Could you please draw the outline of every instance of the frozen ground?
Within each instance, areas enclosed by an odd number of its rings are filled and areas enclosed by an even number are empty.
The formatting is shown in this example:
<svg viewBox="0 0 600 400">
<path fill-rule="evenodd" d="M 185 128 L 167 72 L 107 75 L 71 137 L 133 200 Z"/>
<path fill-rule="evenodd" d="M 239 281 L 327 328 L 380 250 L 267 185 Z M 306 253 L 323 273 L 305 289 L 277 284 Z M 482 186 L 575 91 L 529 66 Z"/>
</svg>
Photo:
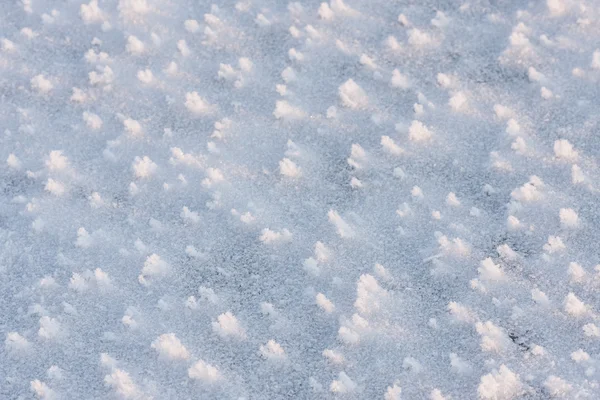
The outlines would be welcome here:
<svg viewBox="0 0 600 400">
<path fill-rule="evenodd" d="M 0 6 L 0 399 L 456 399 L 600 399 L 600 2 L 596 0 L 499 1 L 304 0 L 221 0 L 215 3 L 192 0 L 2 0 Z"/>
</svg>

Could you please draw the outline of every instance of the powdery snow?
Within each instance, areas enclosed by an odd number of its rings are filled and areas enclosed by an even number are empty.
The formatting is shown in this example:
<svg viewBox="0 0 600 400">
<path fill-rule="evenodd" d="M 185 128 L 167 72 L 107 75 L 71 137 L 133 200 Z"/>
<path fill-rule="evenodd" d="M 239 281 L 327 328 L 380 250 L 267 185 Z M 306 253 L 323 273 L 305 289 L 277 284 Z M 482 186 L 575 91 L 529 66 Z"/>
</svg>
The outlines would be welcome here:
<svg viewBox="0 0 600 400">
<path fill-rule="evenodd" d="M 600 0 L 482 1 L 408 1 L 360 0 L 279 1 L 23 0 L 0 2 L 0 325 L 0 399 L 425 399 L 434 400 L 599 399 L 597 343 L 600 338 L 597 297 L 600 278 L 598 95 L 600 64 Z"/>
</svg>

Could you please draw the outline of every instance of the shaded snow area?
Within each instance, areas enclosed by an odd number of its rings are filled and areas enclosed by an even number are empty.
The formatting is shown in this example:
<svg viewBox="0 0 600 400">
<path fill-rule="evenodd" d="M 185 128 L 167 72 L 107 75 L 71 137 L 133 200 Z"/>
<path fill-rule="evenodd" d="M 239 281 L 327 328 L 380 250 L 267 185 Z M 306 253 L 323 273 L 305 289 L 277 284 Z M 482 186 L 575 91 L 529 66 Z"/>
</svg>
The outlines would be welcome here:
<svg viewBox="0 0 600 400">
<path fill-rule="evenodd" d="M 238 0 L 7 0 L 0 2 L 0 399 L 363 399 L 490 400 L 599 399 L 600 393 L 600 0 L 544 0 L 540 1 L 446 0 Z"/>
</svg>

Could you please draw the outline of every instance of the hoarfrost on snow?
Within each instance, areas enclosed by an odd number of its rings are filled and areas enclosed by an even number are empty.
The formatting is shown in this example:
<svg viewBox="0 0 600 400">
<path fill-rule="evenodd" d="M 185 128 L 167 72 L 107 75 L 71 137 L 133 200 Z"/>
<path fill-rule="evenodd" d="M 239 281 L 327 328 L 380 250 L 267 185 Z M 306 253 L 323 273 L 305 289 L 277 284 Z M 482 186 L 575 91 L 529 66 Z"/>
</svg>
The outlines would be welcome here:
<svg viewBox="0 0 600 400">
<path fill-rule="evenodd" d="M 600 398 L 596 344 L 600 337 L 596 296 L 600 276 L 597 239 L 600 235 L 598 112 L 600 0 L 417 2 L 373 0 L 160 2 L 156 0 L 70 1 L 22 0 L 0 2 L 0 261 L 0 398 L 241 399 L 266 398 L 443 399 Z"/>
</svg>

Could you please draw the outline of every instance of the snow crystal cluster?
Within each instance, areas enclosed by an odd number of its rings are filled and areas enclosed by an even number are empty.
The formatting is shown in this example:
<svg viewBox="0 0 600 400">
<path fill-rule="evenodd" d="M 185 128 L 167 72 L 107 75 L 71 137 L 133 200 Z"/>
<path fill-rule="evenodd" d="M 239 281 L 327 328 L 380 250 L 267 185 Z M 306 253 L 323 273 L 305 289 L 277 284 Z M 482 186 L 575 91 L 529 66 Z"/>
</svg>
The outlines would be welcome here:
<svg viewBox="0 0 600 400">
<path fill-rule="evenodd" d="M 0 1 L 0 291 L 0 399 L 424 399 L 435 400 L 600 399 L 600 164 L 600 0 L 485 1 L 293 0 L 172 1 L 146 0 Z"/>
</svg>

